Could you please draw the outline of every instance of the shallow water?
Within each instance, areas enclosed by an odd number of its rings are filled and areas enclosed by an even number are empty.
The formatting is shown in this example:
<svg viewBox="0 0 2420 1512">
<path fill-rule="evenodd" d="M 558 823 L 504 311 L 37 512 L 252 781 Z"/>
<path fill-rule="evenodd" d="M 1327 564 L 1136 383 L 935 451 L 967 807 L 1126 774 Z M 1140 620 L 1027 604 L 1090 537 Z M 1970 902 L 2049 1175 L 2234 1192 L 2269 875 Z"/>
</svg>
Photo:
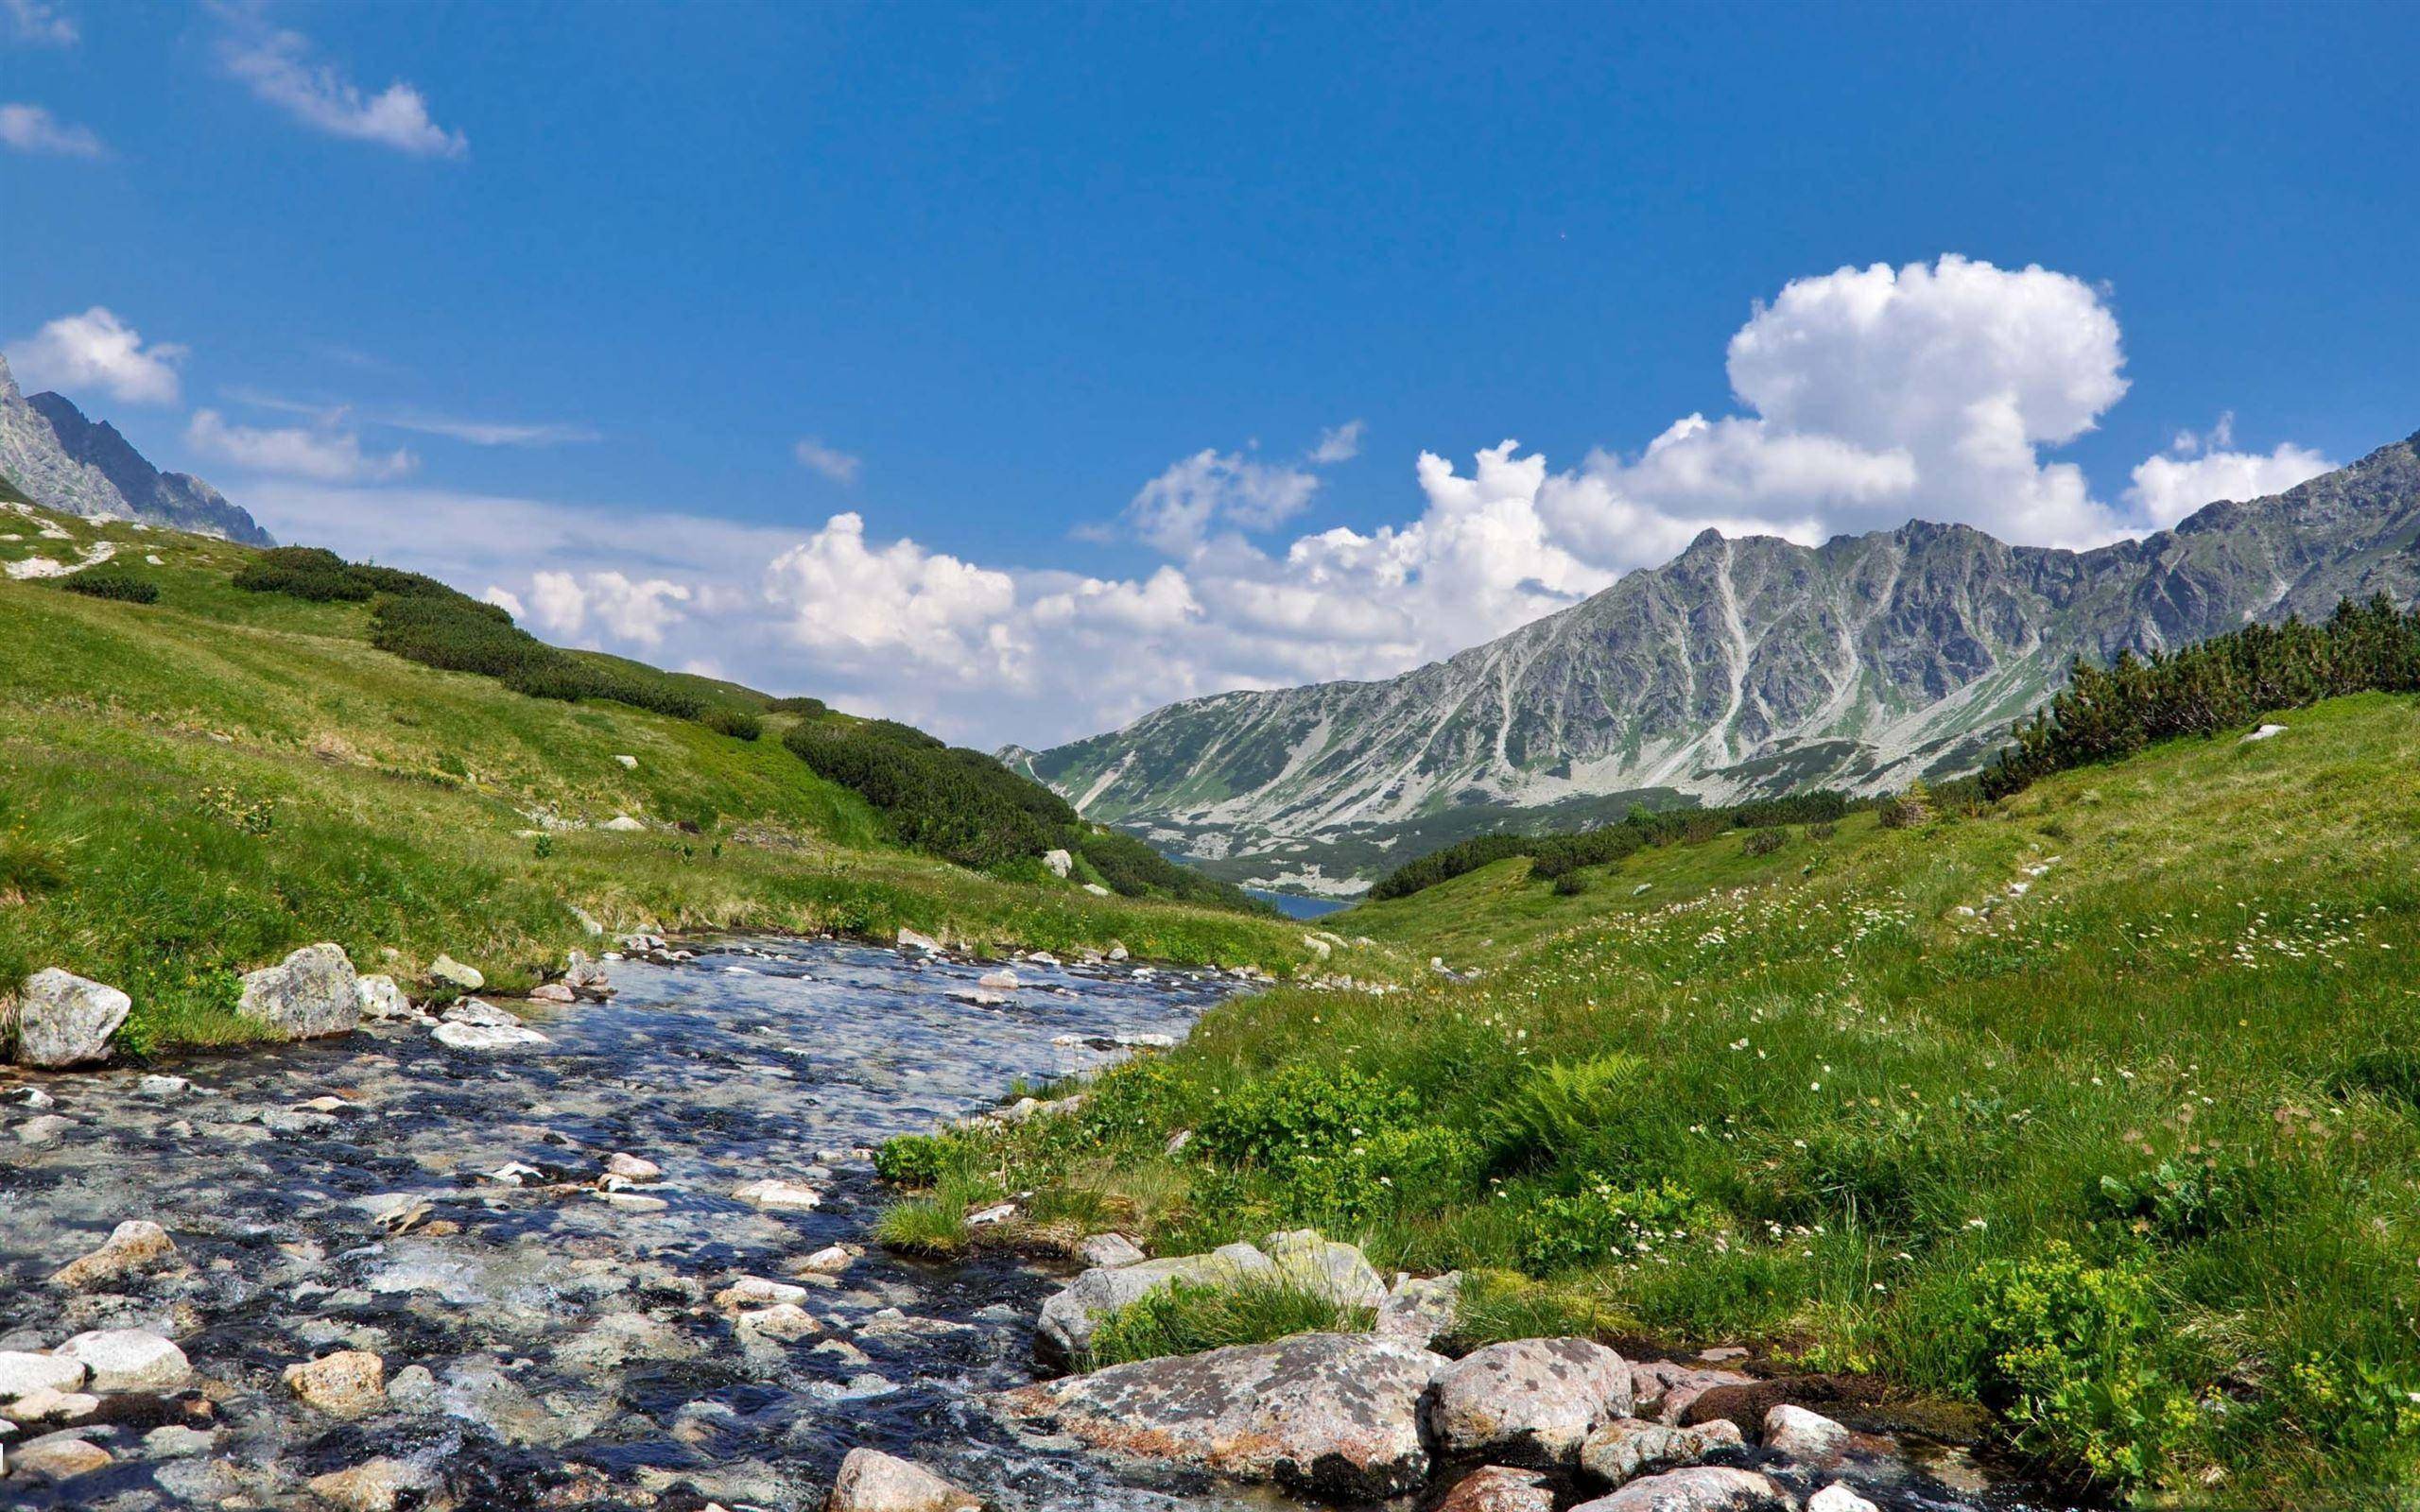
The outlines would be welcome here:
<svg viewBox="0 0 2420 1512">
<path fill-rule="evenodd" d="M 116 1467 L 47 1489 L 16 1477 L 0 1489 L 7 1505 L 120 1511 L 186 1505 L 320 1506 L 302 1482 L 385 1454 L 424 1469 L 462 1507 L 816 1507 L 847 1450 L 867 1444 L 928 1462 L 1007 1508 L 1206 1509 L 1270 1504 L 1197 1483 L 1119 1484 L 1070 1447 L 1011 1436 L 974 1406 L 977 1396 L 1028 1381 L 1034 1307 L 1057 1281 L 1042 1268 L 1006 1260 L 927 1267 L 868 1251 L 838 1280 L 793 1274 L 791 1263 L 831 1243 L 861 1244 L 882 1199 L 869 1166 L 844 1152 L 990 1105 L 1017 1077 L 1037 1081 L 1101 1065 L 1111 1053 L 1053 1040 L 1184 1031 L 1235 984 L 1181 971 L 1014 967 L 1022 984 L 996 1005 L 961 1001 L 985 969 L 838 942 L 732 940 L 678 968 L 615 962 L 614 1003 L 570 1006 L 533 1021 L 552 1043 L 511 1053 L 456 1053 L 409 1025 L 171 1067 L 193 1090 L 165 1099 L 141 1094 L 133 1071 L 38 1079 L 71 1124 L 46 1145 L 18 1140 L 33 1109 L 0 1106 L 0 1349 L 44 1349 L 89 1328 L 142 1327 L 177 1338 L 194 1365 L 208 1408 L 105 1398 L 123 1420 L 89 1435 L 120 1457 Z M 396 1375 L 422 1366 L 403 1407 L 351 1424 L 304 1409 L 280 1383 L 284 1366 L 342 1347 L 374 1349 Z M 41 1280 L 129 1218 L 152 1218 L 173 1233 L 182 1265 L 100 1295 L 63 1295 Z M 741 1273 L 804 1284 L 825 1332 L 788 1344 L 739 1333 L 711 1296 Z M 617 1150 L 661 1164 L 660 1211 L 617 1207 L 589 1185 Z M 826 1194 L 813 1212 L 760 1212 L 731 1194 L 763 1177 L 797 1179 Z M 165 1420 L 211 1434 L 173 1459 L 145 1434 Z M 1913 1484 L 1885 1498 L 1896 1509 L 1964 1504 Z M 378 1213 L 424 1205 L 406 1232 L 382 1230 Z M 517 1187 L 483 1176 L 514 1163 L 536 1170 Z M 296 1106 L 332 1094 L 344 1109 L 321 1114 Z"/>
</svg>

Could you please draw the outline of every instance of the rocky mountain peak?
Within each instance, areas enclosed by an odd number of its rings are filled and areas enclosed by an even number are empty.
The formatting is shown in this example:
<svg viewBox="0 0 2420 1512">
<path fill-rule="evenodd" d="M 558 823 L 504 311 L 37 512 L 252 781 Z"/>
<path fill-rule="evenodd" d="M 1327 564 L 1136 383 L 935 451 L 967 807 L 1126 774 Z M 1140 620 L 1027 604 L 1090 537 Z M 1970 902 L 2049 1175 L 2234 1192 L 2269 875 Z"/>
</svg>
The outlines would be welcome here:
<svg viewBox="0 0 2420 1512">
<path fill-rule="evenodd" d="M 0 356 L 0 472 L 39 504 L 60 511 L 98 518 L 131 519 L 256 544 L 270 544 L 270 538 L 248 514 L 198 477 L 159 472 L 108 420 L 94 421 L 64 396 L 52 391 L 23 396 L 4 356 Z"/>
<path fill-rule="evenodd" d="M 2269 499 L 2214 503 L 2172 530 L 2084 552 L 2010 545 L 1968 525 L 1921 521 L 1810 548 L 1771 536 L 1726 539 L 1708 529 L 1666 566 L 1633 573 L 1588 599 L 1482 645 L 1390 679 L 1215 696 L 1166 707 L 1115 732 L 1017 757 L 1017 765 L 1101 819 L 1201 859 L 1226 880 L 1335 887 L 1340 872 L 1364 877 L 1461 835 L 1503 826 L 1567 828 L 1616 816 L 1627 802 L 1721 801 L 1824 785 L 1872 792 L 1973 769 L 2061 682 L 2072 660 L 2172 647 L 2257 620 L 2324 617 L 2345 595 L 2420 599 L 2420 437 Z"/>
</svg>

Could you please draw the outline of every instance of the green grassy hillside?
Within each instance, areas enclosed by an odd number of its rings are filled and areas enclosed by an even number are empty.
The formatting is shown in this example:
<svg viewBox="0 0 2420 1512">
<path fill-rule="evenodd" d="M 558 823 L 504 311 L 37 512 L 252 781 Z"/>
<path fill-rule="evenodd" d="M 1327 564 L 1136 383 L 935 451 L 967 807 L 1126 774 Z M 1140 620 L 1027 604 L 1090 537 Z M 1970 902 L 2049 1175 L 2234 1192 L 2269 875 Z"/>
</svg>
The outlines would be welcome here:
<svg viewBox="0 0 2420 1512">
<path fill-rule="evenodd" d="M 762 738 L 749 740 L 616 703 L 529 697 L 486 677 L 423 667 L 371 645 L 372 605 L 244 591 L 230 582 L 253 549 L 131 524 L 12 511 L 1 513 L 0 564 L 78 560 L 105 541 L 125 572 L 158 588 L 149 605 L 83 596 L 54 578 L 0 581 L 0 996 L 26 971 L 54 964 L 124 987 L 138 1002 L 125 1037 L 132 1049 L 243 1039 L 249 1029 L 231 1013 L 234 974 L 318 938 L 340 941 L 363 967 L 410 972 L 444 950 L 513 986 L 587 940 L 573 904 L 617 930 L 754 926 L 888 932 L 903 924 L 976 942 L 1067 949 L 1119 940 L 1139 954 L 1285 968 L 1305 954 L 1298 931 L 1242 913 L 1084 893 L 1085 865 L 1063 883 L 1030 859 L 982 874 L 896 849 L 888 821 L 855 792 L 821 779 L 781 740 L 803 717 L 847 729 L 859 723 L 827 712 L 786 713 L 749 690 L 688 679 L 715 698 L 761 705 Z M 1146 865 L 1116 878 L 1144 892 L 1165 880 Z M 596 828 L 622 814 L 647 823 L 637 833 Z"/>
<path fill-rule="evenodd" d="M 1574 1327 L 1685 1346 L 1746 1341 L 1809 1368 L 1876 1372 L 1901 1391 L 1981 1404 L 2004 1439 L 2048 1476 L 2151 1505 L 2313 1508 L 2411 1504 L 2420 1479 L 2420 706 L 2409 696 L 2363 695 L 2289 712 L 2275 738 L 2180 740 L 1896 830 L 1873 814 L 1644 850 L 1550 885 L 1514 858 L 1328 922 L 1480 974 L 1383 996 L 1282 989 L 1222 1006 L 1176 1057 L 1106 1077 L 1080 1114 L 919 1152 L 976 1201 L 987 1181 L 1046 1192 L 1079 1220 L 1113 1213 L 1167 1253 L 1302 1222 L 1365 1239 L 1379 1265 L 1477 1274 L 1464 1341 Z"/>
</svg>

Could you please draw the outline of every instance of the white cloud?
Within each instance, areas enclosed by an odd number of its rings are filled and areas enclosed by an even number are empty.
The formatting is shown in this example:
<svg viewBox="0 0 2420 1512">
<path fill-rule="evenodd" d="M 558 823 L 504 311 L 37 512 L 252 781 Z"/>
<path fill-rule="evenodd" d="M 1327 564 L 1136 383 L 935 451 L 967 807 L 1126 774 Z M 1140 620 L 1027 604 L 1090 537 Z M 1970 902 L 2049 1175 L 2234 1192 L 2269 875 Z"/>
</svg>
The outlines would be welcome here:
<svg viewBox="0 0 2420 1512">
<path fill-rule="evenodd" d="M 230 3 L 217 9 L 229 28 L 218 48 L 222 64 L 258 98 L 282 109 L 302 124 L 333 136 L 373 143 L 414 156 L 458 158 L 467 153 L 467 141 L 459 131 L 442 129 L 432 120 L 425 99 L 415 86 L 399 79 L 374 94 L 365 94 L 336 64 L 314 60 L 312 43 L 302 33 L 269 25 L 256 8 Z"/>
<path fill-rule="evenodd" d="M 1129 505 L 1124 516 L 1141 538 L 1165 553 L 1176 556 L 1198 548 L 1216 531 L 1267 531 L 1302 510 L 1310 501 L 1321 481 L 1312 473 L 1292 466 L 1261 464 L 1241 454 L 1205 449 L 1174 463 L 1141 488 Z"/>
<path fill-rule="evenodd" d="M 502 608 L 518 622 L 526 619 L 527 612 L 521 598 L 510 591 L 491 583 L 480 596 L 483 601 Z"/>
<path fill-rule="evenodd" d="M 22 154 L 98 159 L 107 156 L 107 149 L 97 135 L 88 128 L 60 123 L 45 106 L 24 103 L 0 103 L 0 145 Z"/>
<path fill-rule="evenodd" d="M 80 33 L 75 21 L 47 0 L 0 0 L 0 15 L 7 18 L 9 34 L 13 40 L 39 45 L 71 46 L 79 40 Z"/>
<path fill-rule="evenodd" d="M 2282 492 L 2341 465 L 2311 450 L 2288 442 L 2266 455 L 2218 449 L 2188 456 L 2154 455 L 2134 468 L 2126 496 L 2139 517 L 2155 527 L 2169 527 L 2209 503 L 2221 500 L 2249 500 Z"/>
<path fill-rule="evenodd" d="M 206 408 L 194 412 L 187 428 L 186 440 L 199 451 L 251 472 L 333 483 L 389 481 L 410 473 L 418 460 L 407 449 L 383 455 L 365 452 L 355 434 L 328 428 L 252 427 L 228 423 L 219 412 Z"/>
<path fill-rule="evenodd" d="M 1409 471 L 1417 494 L 1404 519 L 1371 528 L 1305 528 L 1269 539 L 1321 503 L 1319 473 L 1359 432 L 1340 425 L 1293 462 L 1209 448 L 1178 460 L 1138 490 L 1121 523 L 1166 558 L 1123 576 L 979 564 L 909 540 L 887 540 L 858 513 L 835 514 L 812 534 L 664 513 L 637 515 L 422 490 L 276 486 L 244 500 L 273 532 L 495 587 L 547 634 L 673 664 L 711 664 L 770 691 L 813 693 L 853 710 L 901 716 L 969 743 L 1047 742 L 1115 726 L 1173 698 L 1321 679 L 1384 677 L 1483 642 L 1674 556 L 1705 529 L 1817 542 L 1837 532 L 1895 526 L 1912 517 L 1968 522 L 2014 541 L 2086 543 L 2164 525 L 2206 498 L 2276 491 L 2328 464 L 2290 443 L 2265 455 L 2235 451 L 2229 422 L 2142 465 L 2120 500 L 2104 502 L 2054 449 L 2096 424 L 2126 391 L 2118 324 L 2100 292 L 2067 275 L 1945 258 L 1933 265 L 1844 270 L 1791 284 L 1747 320 L 1729 347 L 1738 414 L 1684 416 L 1634 451 L 1596 450 L 1562 471 L 1508 439 L 1461 460 L 1425 451 Z"/>
<path fill-rule="evenodd" d="M 1308 460 L 1315 465 L 1331 465 L 1350 460 L 1358 455 L 1366 422 L 1357 418 L 1340 425 L 1324 429 L 1317 442 L 1308 455 Z"/>
<path fill-rule="evenodd" d="M 580 575 L 566 571 L 541 571 L 533 575 L 530 600 L 538 627 L 557 635 L 578 638 L 593 625 L 601 637 L 649 652 L 663 644 L 667 631 L 686 618 L 683 608 L 696 593 L 690 586 L 657 577 L 635 581 L 617 570 L 601 570 Z"/>
<path fill-rule="evenodd" d="M 589 425 L 560 422 L 522 422 L 454 418 L 415 412 L 367 414 L 365 421 L 380 426 L 444 438 L 477 446 L 530 448 L 599 441 L 600 434 Z"/>
<path fill-rule="evenodd" d="M 846 486 L 855 485 L 862 467 L 862 457 L 825 445 L 812 438 L 803 438 L 795 443 L 794 455 L 800 464 L 837 483 Z"/>
<path fill-rule="evenodd" d="M 821 529 L 776 556 L 763 574 L 763 597 L 792 644 L 828 658 L 844 670 L 884 672 L 906 663 L 966 676 L 1017 674 L 1018 649 L 1008 622 L 1018 594 L 1009 574 L 977 567 L 952 556 L 929 552 L 906 538 L 870 550 L 861 515 L 850 512 L 833 515 Z"/>
<path fill-rule="evenodd" d="M 181 389 L 175 365 L 188 355 L 188 348 L 171 343 L 144 343 L 138 332 L 107 308 L 96 305 L 82 313 L 54 319 L 30 337 L 8 347 L 8 357 L 26 389 L 98 389 L 121 403 L 170 404 L 178 401 Z"/>
</svg>

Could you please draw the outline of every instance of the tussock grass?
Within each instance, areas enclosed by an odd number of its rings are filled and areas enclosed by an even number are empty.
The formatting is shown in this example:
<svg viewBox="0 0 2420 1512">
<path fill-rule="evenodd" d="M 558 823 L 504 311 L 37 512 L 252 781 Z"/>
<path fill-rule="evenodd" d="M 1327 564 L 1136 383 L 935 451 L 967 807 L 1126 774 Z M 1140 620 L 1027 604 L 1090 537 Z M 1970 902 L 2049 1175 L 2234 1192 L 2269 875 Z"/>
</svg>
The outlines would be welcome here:
<svg viewBox="0 0 2420 1512">
<path fill-rule="evenodd" d="M 1251 1277 L 1231 1287 L 1178 1282 L 1149 1294 L 1101 1319 L 1093 1336 L 1086 1366 L 1092 1368 L 1241 1345 L 1259 1344 L 1305 1332 L 1367 1332 L 1374 1324 L 1374 1309 L 1341 1305 L 1326 1296 L 1281 1280 Z"/>
</svg>

